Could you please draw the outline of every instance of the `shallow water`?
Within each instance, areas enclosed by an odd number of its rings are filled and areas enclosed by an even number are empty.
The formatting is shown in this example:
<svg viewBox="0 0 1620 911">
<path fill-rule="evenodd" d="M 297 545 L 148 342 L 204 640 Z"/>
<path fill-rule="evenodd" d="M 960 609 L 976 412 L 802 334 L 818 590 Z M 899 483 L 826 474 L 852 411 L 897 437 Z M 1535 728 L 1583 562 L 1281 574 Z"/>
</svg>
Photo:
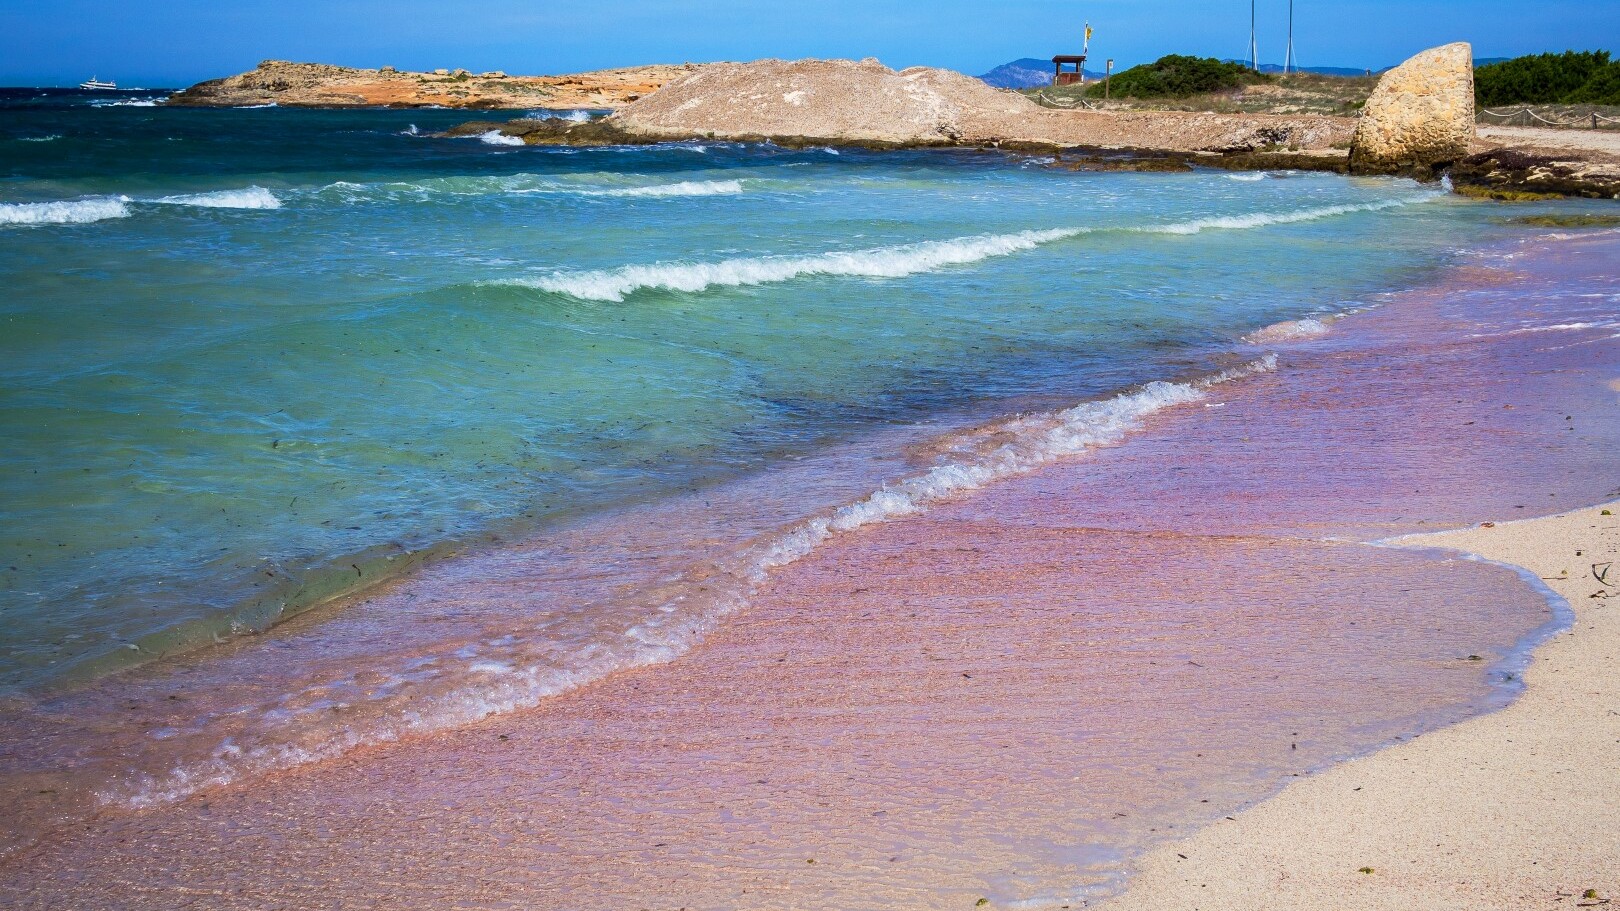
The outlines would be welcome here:
<svg viewBox="0 0 1620 911">
<path fill-rule="evenodd" d="M 36 783 L 82 786 L 102 749 L 138 770 L 232 732 L 191 777 L 121 776 L 104 814 L 0 863 L 19 906 L 168 904 L 199 897 L 212 907 L 763 907 L 1073 907 L 1115 888 L 1145 845 L 1219 819 L 1321 765 L 1504 703 L 1528 644 L 1555 622 L 1541 593 L 1501 567 L 1359 543 L 1396 532 L 1558 509 L 1611 495 L 1620 427 L 1620 340 L 1610 322 L 1620 293 L 1602 238 L 1534 255 L 1499 247 L 1440 281 L 1318 330 L 1276 326 L 1262 336 L 1290 339 L 1242 377 L 1140 390 L 1111 400 L 824 452 L 688 496 L 644 505 L 436 566 L 324 622 L 298 621 L 234 652 L 152 668 L 48 704 L 58 728 L 30 738 L 41 759 L 72 754 L 79 768 Z M 610 664 L 732 592 L 726 584 L 757 530 L 777 555 L 818 524 L 771 524 L 816 500 L 836 504 L 814 549 L 795 548 L 684 656 L 544 698 L 523 688 L 581 664 L 579 647 L 594 643 Z M 997 464 L 1066 440 L 1083 448 L 934 498 L 910 480 Z M 310 688 L 264 713 L 242 700 L 285 692 L 292 679 Z M 258 749 L 273 743 L 326 750 L 324 763 Z M 392 684 L 363 669 L 382 659 L 411 672 Z M 36 818 L 73 809 L 61 796 L 34 800 Z M 237 707 L 189 732 L 180 728 L 209 706 Z M 857 479 L 872 472 L 895 481 L 864 499 Z M 289 758 L 304 763 L 279 775 L 253 775 Z M 379 712 L 391 686 L 407 700 Z M 366 748 L 343 737 L 371 730 Z"/>
<path fill-rule="evenodd" d="M 16 689 L 85 676 L 266 625 L 410 564 L 409 555 L 734 477 L 892 423 L 993 410 L 1010 396 L 1091 397 L 1209 363 L 1246 330 L 1396 288 L 1447 257 L 1458 226 L 1482 220 L 1478 209 L 1405 182 L 1306 176 L 1239 184 L 1225 175 L 1071 175 L 1001 155 L 832 153 L 693 144 L 644 149 L 541 150 L 411 135 L 462 119 L 455 112 L 199 111 L 30 103 L 13 105 L 0 136 L 0 277 L 6 284 L 0 410 L 7 534 L 0 544 L 0 589 L 9 622 L 0 637 L 0 686 Z"/>
</svg>

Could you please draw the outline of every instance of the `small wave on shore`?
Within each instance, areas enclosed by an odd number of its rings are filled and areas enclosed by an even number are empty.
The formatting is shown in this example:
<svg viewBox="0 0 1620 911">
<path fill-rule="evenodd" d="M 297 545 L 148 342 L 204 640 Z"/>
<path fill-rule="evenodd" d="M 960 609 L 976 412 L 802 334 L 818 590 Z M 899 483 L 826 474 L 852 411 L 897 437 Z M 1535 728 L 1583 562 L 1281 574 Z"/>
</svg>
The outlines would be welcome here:
<svg viewBox="0 0 1620 911">
<path fill-rule="evenodd" d="M 1258 345 L 1275 344 L 1320 337 L 1329 333 L 1331 324 L 1339 318 L 1335 316 L 1313 316 L 1295 320 L 1283 321 L 1266 326 L 1244 336 L 1241 340 L 1247 344 Z"/>
<path fill-rule="evenodd" d="M 131 213 L 129 204 L 132 200 L 126 196 L 100 197 L 69 201 L 0 204 L 0 226 L 35 226 L 91 223 L 104 220 L 128 217 Z"/>
<path fill-rule="evenodd" d="M 1155 381 L 1117 395 L 1056 411 L 1026 414 L 995 421 L 954 437 L 931 469 L 884 485 L 864 497 L 789 524 L 649 587 L 618 595 L 629 611 L 618 621 L 591 633 L 588 646 L 560 653 L 557 628 L 511 629 L 507 634 L 416 657 L 391 671 L 358 671 L 341 681 L 323 681 L 256 706 L 237 705 L 215 720 L 199 719 L 187 730 L 165 729 L 158 738 L 171 761 L 165 771 L 121 775 L 98 792 L 100 803 L 131 808 L 152 807 L 256 775 L 338 757 L 359 747 L 450 728 L 528 707 L 621 670 L 667 662 L 689 651 L 727 616 L 746 606 L 771 570 L 798 562 L 833 537 L 876 523 L 924 512 L 932 505 L 1097 448 L 1121 443 L 1156 412 L 1205 399 L 1215 386 L 1277 369 L 1276 357 L 1268 355 L 1237 367 L 1181 382 Z M 213 721 L 239 727 L 222 742 Z"/>
</svg>

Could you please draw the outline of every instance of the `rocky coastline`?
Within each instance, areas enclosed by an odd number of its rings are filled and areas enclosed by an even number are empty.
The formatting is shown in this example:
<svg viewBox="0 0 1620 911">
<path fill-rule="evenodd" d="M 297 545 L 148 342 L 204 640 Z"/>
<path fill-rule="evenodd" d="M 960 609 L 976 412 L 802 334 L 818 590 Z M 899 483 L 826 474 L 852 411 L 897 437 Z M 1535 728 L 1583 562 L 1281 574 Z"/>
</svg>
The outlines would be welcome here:
<svg viewBox="0 0 1620 911">
<path fill-rule="evenodd" d="M 992 88 L 955 72 L 921 67 L 895 72 L 875 60 L 764 60 L 743 64 L 710 64 L 604 117 L 579 124 L 558 120 L 473 121 L 438 135 L 461 138 L 496 133 L 536 145 L 625 145 L 712 140 L 771 143 L 790 148 L 833 146 L 873 149 L 964 148 L 1052 156 L 1053 166 L 1073 170 L 1184 171 L 1202 167 L 1236 170 L 1304 170 L 1405 176 L 1427 181 L 1449 176 L 1459 193 L 1502 200 L 1557 197 L 1620 198 L 1620 155 L 1598 146 L 1532 150 L 1516 137 L 1481 139 L 1475 135 L 1470 46 L 1455 44 L 1427 51 L 1384 75 L 1361 117 L 1156 111 L 1086 111 L 1046 109 L 1019 94 Z"/>
<path fill-rule="evenodd" d="M 653 65 L 558 76 L 513 76 L 499 71 L 472 73 L 464 69 L 411 72 L 388 67 L 365 69 L 267 59 L 246 73 L 200 83 L 171 96 L 167 103 L 174 106 L 231 107 L 266 105 L 313 107 L 437 107 L 478 109 L 564 108 L 613 110 L 628 105 L 668 83 L 700 70 L 699 65 Z"/>
</svg>

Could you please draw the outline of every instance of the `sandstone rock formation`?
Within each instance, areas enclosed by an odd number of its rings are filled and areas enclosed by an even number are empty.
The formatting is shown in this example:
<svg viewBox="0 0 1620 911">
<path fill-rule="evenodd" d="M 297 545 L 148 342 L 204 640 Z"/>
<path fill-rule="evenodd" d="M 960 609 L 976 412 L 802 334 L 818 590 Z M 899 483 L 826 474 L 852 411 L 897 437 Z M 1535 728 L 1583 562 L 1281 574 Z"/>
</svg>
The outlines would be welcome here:
<svg viewBox="0 0 1620 911">
<path fill-rule="evenodd" d="M 168 104 L 187 106 L 232 106 L 263 105 L 342 107 L 365 106 L 489 108 L 590 108 L 615 109 L 652 92 L 672 80 L 699 71 L 698 65 L 656 65 L 559 76 L 510 76 L 498 71 L 475 75 L 464 69 L 440 69 L 430 73 L 404 72 L 388 66 L 377 69 L 359 69 L 330 65 L 268 60 L 246 73 L 201 83 L 170 97 Z"/>
<path fill-rule="evenodd" d="M 987 134 L 988 126 L 999 118 L 1039 116 L 1040 108 L 1025 97 L 991 88 L 980 81 L 953 71 L 919 67 L 897 72 L 872 59 L 860 61 L 811 59 L 792 61 L 769 59 L 745 63 L 713 64 L 673 82 L 619 112 L 614 119 L 624 130 L 648 136 L 737 138 L 748 137 L 804 137 L 913 145 L 946 144 Z"/>
<path fill-rule="evenodd" d="M 1466 156 L 1475 131 L 1475 119 L 1472 51 L 1468 43 L 1455 43 L 1422 52 L 1383 75 L 1365 106 L 1351 143 L 1350 166 L 1354 173 L 1407 173 L 1423 175 Z"/>
</svg>

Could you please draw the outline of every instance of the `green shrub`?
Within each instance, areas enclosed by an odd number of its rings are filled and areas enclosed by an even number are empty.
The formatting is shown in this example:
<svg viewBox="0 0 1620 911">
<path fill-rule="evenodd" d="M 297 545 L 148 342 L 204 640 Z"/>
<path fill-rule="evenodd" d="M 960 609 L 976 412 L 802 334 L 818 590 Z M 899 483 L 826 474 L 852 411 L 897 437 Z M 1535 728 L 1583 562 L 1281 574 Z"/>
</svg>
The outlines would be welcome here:
<svg viewBox="0 0 1620 911">
<path fill-rule="evenodd" d="M 1561 54 L 1529 55 L 1479 67 L 1475 71 L 1476 102 L 1481 106 L 1490 107 L 1520 104 L 1620 104 L 1620 62 L 1611 61 L 1609 51 L 1576 52 L 1567 51 Z"/>
<path fill-rule="evenodd" d="M 1140 65 L 1114 75 L 1108 93 L 1114 97 L 1154 98 L 1159 97 L 1181 97 L 1233 89 L 1252 82 L 1269 81 L 1268 77 L 1254 73 L 1244 64 L 1224 62 L 1214 58 L 1202 58 L 1180 55 L 1166 55 L 1153 63 Z M 1103 97 L 1104 85 L 1099 81 L 1086 89 L 1089 96 Z"/>
</svg>

